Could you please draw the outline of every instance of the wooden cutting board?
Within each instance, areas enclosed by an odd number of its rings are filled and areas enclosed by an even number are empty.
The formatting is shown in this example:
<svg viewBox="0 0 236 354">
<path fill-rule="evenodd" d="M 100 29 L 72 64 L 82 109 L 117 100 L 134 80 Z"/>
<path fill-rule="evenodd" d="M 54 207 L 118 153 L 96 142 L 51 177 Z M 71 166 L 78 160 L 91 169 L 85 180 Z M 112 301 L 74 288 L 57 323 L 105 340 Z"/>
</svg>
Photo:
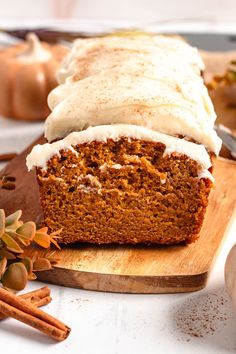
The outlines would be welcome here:
<svg viewBox="0 0 236 354">
<path fill-rule="evenodd" d="M 131 293 L 169 293 L 195 291 L 201 289 L 205 286 L 209 272 L 218 253 L 235 208 L 236 194 L 235 182 L 236 178 L 236 162 L 219 158 L 215 165 L 216 188 L 211 193 L 208 208 L 199 240 L 193 244 L 167 247 L 149 246 L 94 246 L 83 244 L 71 247 L 65 247 L 59 252 L 61 260 L 53 270 L 45 272 L 38 273 L 38 278 L 44 281 L 71 287 L 75 287 L 92 290 Z M 16 177 L 15 190 L 0 190 L 0 208 L 4 208 L 7 214 L 11 213 L 18 209 L 23 209 L 23 219 L 39 222 L 41 218 L 41 210 L 39 204 L 38 189 L 34 172 L 28 173 L 25 166 L 25 157 L 31 149 L 30 148 L 12 160 L 2 173 L 8 175 Z"/>
</svg>

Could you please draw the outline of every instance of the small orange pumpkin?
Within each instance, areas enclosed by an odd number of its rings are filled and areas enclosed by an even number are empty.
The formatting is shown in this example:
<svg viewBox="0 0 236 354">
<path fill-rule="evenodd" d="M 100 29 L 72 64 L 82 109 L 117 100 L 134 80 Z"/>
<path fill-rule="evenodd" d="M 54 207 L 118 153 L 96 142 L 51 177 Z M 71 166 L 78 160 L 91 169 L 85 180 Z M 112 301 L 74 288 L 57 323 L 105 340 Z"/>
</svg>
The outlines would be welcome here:
<svg viewBox="0 0 236 354">
<path fill-rule="evenodd" d="M 36 121 L 37 120 L 45 119 L 50 112 L 47 103 L 47 97 L 50 91 L 57 86 L 56 73 L 64 56 L 68 53 L 68 48 L 58 44 L 52 45 L 40 42 L 38 38 L 34 33 L 30 33 L 27 37 L 25 42 L 6 48 L 0 50 L 0 114 L 4 116 L 20 120 Z"/>
</svg>

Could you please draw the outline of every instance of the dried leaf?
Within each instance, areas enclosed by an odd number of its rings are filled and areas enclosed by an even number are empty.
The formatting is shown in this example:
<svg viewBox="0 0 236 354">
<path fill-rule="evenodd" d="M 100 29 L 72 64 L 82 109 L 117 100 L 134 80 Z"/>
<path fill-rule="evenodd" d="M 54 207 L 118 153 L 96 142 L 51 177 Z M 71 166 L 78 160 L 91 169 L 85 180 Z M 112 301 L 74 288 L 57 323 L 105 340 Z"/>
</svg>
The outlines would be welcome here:
<svg viewBox="0 0 236 354">
<path fill-rule="evenodd" d="M 0 257 L 2 258 L 6 257 L 4 258 L 7 258 L 7 260 L 12 260 L 16 258 L 16 256 L 12 253 L 4 249 L 0 249 Z"/>
<path fill-rule="evenodd" d="M 31 258 L 27 257 L 23 258 L 21 261 L 25 266 L 28 273 L 28 275 L 32 275 L 31 274 L 33 270 L 33 262 Z"/>
<path fill-rule="evenodd" d="M 27 222 L 22 225 L 16 230 L 16 233 L 29 240 L 32 240 L 35 234 L 36 230 L 36 226 L 34 222 Z"/>
<path fill-rule="evenodd" d="M 32 273 L 28 275 L 28 280 L 36 280 L 37 278 L 36 274 L 32 272 Z"/>
<path fill-rule="evenodd" d="M 50 251 L 44 254 L 44 258 L 48 259 L 49 260 L 51 264 L 55 264 L 59 262 L 60 260 L 61 262 L 61 258 L 60 255 L 58 255 L 57 251 L 53 250 L 54 251 Z"/>
<path fill-rule="evenodd" d="M 234 81 L 232 82 L 236 81 L 236 72 L 231 70 L 229 71 L 228 72 L 228 77 L 229 81 Z"/>
<path fill-rule="evenodd" d="M 16 221 L 16 222 L 6 227 L 5 228 L 5 232 L 11 231 L 15 232 L 22 224 L 23 226 L 23 222 L 21 221 Z"/>
<path fill-rule="evenodd" d="M 60 229 L 55 231 L 50 234 L 50 235 L 54 237 L 57 236 L 62 232 L 63 228 Z"/>
<path fill-rule="evenodd" d="M 7 230 L 6 234 L 7 233 L 10 236 L 17 242 L 20 247 L 22 243 L 22 246 L 29 246 L 31 242 L 31 241 L 26 238 L 23 236 L 16 233 L 16 231 L 11 230 Z"/>
<path fill-rule="evenodd" d="M 50 236 L 48 234 L 44 233 L 43 233 L 36 231 L 36 233 L 33 240 L 34 240 L 34 242 L 38 244 L 40 246 L 44 248 L 49 248 L 50 246 Z"/>
<path fill-rule="evenodd" d="M 54 256 L 57 252 L 56 250 L 50 250 L 45 252 L 44 253 L 44 257 L 50 259 L 48 258 L 53 258 Z"/>
<path fill-rule="evenodd" d="M 5 213 L 3 209 L 0 209 L 0 238 L 3 234 L 5 229 L 5 224 L 6 220 Z"/>
<path fill-rule="evenodd" d="M 42 228 L 37 230 L 38 233 L 43 233 L 47 234 L 48 230 L 48 227 L 44 227 Z"/>
<path fill-rule="evenodd" d="M 20 241 L 21 244 L 26 247 L 30 245 L 31 241 L 27 239 L 26 239 L 20 235 L 17 235 L 17 240 Z"/>
<path fill-rule="evenodd" d="M 23 251 L 18 244 L 14 239 L 14 238 L 9 235 L 5 233 L 4 233 L 1 238 L 4 243 L 5 243 L 6 247 L 9 251 L 11 251 L 15 253 L 23 253 Z"/>
<path fill-rule="evenodd" d="M 19 291 L 25 288 L 28 278 L 28 274 L 26 268 L 24 264 L 20 262 L 16 263 L 14 263 L 9 266 L 6 270 L 1 280 L 4 287 L 15 290 L 15 291 Z"/>
<path fill-rule="evenodd" d="M 54 238 L 50 237 L 50 242 L 54 244 L 55 248 L 56 246 L 60 251 L 61 248 L 57 242 Z"/>
<path fill-rule="evenodd" d="M 60 249 L 60 247 L 56 241 L 61 237 L 57 236 L 61 233 L 62 229 L 52 232 L 49 236 L 47 226 L 36 231 L 36 224 L 32 221 L 24 223 L 20 220 L 22 213 L 21 209 L 12 214 L 7 217 L 6 218 L 4 210 L 0 209 L 0 278 L 3 286 L 13 290 L 18 291 L 24 288 L 27 282 L 27 279 L 33 280 L 37 278 L 34 271 L 43 271 L 52 269 L 52 264 L 57 263 L 60 259 L 55 253 L 55 251 L 50 250 L 50 245 L 53 244 Z M 33 241 L 40 246 L 49 250 L 44 252 L 46 254 L 39 257 L 37 251 L 35 251 L 30 258 L 24 250 L 30 245 L 32 241 Z M 18 261 L 7 266 L 8 260 L 13 260 L 14 258 Z"/>
<path fill-rule="evenodd" d="M 1 278 L 4 273 L 6 269 L 7 263 L 7 258 L 3 257 L 5 258 L 1 258 L 0 261 L 0 280 Z"/>
<path fill-rule="evenodd" d="M 38 260 L 37 258 L 33 264 L 33 271 L 44 271 L 52 269 L 52 266 L 49 260 L 45 258 L 40 258 L 39 256 Z"/>
<path fill-rule="evenodd" d="M 62 232 L 62 228 L 58 230 L 51 233 L 50 236 L 50 242 L 54 244 L 54 246 L 58 248 L 58 249 L 62 249 L 61 248 L 57 242 L 57 241 L 55 240 L 60 238 L 58 235 Z"/>
<path fill-rule="evenodd" d="M 5 226 L 7 227 L 13 224 L 19 220 L 21 218 L 22 214 L 22 210 L 18 210 L 12 214 L 8 216 L 7 215 L 6 222 Z"/>
</svg>

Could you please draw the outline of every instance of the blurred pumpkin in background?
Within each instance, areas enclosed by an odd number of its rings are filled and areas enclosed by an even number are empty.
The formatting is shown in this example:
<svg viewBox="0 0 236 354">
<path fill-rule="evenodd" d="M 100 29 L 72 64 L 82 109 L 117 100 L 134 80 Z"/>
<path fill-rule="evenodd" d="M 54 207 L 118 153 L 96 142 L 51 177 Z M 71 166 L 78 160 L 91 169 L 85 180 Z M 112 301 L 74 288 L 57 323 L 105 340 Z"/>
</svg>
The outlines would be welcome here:
<svg viewBox="0 0 236 354">
<path fill-rule="evenodd" d="M 47 97 L 50 91 L 57 86 L 56 73 L 60 65 L 62 60 L 69 50 L 65 47 L 58 44 L 51 45 L 44 42 L 40 42 L 38 38 L 33 32 L 26 36 L 26 41 L 0 50 L 0 115 L 19 120 L 35 121 L 45 119 L 50 112 L 47 103 Z"/>
</svg>

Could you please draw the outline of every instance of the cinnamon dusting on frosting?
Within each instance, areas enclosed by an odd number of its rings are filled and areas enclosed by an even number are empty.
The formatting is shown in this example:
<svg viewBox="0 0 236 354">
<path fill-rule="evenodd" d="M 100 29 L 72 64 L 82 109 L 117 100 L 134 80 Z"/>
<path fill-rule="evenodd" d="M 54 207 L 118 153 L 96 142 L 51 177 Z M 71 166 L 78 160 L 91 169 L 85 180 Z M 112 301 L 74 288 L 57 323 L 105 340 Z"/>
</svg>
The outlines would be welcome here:
<svg viewBox="0 0 236 354">
<path fill-rule="evenodd" d="M 217 155 L 222 145 L 213 128 L 216 116 L 212 104 L 200 73 L 204 67 L 202 60 L 196 49 L 191 47 L 186 43 L 177 39 L 164 36 L 133 36 L 129 37 L 112 37 L 77 40 L 59 72 L 59 86 L 50 93 L 48 101 L 53 113 L 47 118 L 45 135 L 49 141 L 62 138 L 74 131 L 80 131 L 92 126 L 112 124 L 125 124 L 138 125 L 173 136 L 182 135 L 192 139 L 202 144 Z"/>
</svg>

